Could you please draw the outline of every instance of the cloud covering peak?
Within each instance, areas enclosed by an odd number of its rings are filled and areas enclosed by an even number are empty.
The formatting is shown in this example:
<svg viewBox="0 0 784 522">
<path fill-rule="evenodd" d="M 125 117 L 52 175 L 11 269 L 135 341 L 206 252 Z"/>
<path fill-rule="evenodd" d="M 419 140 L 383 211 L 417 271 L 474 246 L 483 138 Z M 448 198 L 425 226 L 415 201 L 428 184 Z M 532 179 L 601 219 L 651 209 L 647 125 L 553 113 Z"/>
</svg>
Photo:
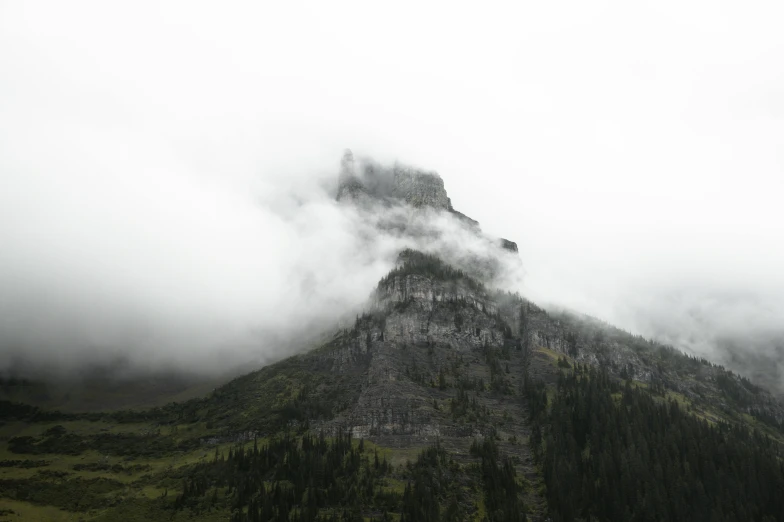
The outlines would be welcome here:
<svg viewBox="0 0 784 522">
<path fill-rule="evenodd" d="M 267 173 L 254 184 L 233 183 L 190 175 L 172 168 L 129 171 L 106 165 L 106 169 L 82 170 L 53 190 L 50 171 L 17 179 L 0 197 L 4 215 L 2 231 L 6 247 L 0 274 L 0 332 L 5 366 L 18 360 L 70 369 L 86 360 L 94 362 L 121 356 L 142 367 L 167 365 L 196 370 L 280 357 L 297 344 L 311 339 L 363 305 L 377 282 L 392 266 L 398 252 L 408 246 L 439 254 L 465 268 L 504 254 L 496 243 L 441 209 L 412 207 L 397 199 L 360 206 L 335 200 L 336 168 L 329 178 L 306 173 L 295 177 Z"/>
<path fill-rule="evenodd" d="M 595 315 L 634 332 L 670 340 L 677 346 L 723 357 L 720 344 L 735 354 L 771 352 L 781 338 L 784 296 L 784 214 L 779 200 L 784 188 L 784 39 L 781 3 L 627 2 L 505 3 L 478 9 L 467 4 L 398 2 L 391 9 L 364 2 L 338 0 L 330 3 L 182 2 L 120 4 L 100 2 L 0 2 L 0 333 L 6 337 L 0 360 L 26 350 L 52 362 L 74 360 L 85 338 L 105 352 L 121 350 L 115 339 L 131 339 L 152 357 L 165 357 L 160 324 L 179 324 L 175 339 L 186 355 L 202 344 L 219 344 L 274 314 L 318 302 L 320 289 L 344 284 L 327 276 L 340 264 L 357 272 L 345 289 L 346 303 L 360 301 L 387 267 L 383 257 L 364 257 L 354 218 L 334 202 L 336 162 L 346 144 L 388 166 L 398 159 L 442 173 L 456 208 L 481 221 L 487 233 L 515 238 L 528 273 L 521 292 L 540 302 L 552 302 Z M 51 339 L 76 348 L 45 351 Z M 321 256 L 324 279 L 307 256 Z"/>
</svg>

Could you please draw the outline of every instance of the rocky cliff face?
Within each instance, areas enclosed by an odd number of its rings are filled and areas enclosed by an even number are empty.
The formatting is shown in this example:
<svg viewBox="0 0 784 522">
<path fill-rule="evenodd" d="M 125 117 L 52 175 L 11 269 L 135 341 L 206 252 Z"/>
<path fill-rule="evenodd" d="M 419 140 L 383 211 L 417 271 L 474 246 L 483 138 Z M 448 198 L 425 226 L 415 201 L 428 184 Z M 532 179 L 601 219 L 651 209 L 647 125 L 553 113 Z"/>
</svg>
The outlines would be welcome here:
<svg viewBox="0 0 784 522">
<path fill-rule="evenodd" d="M 327 346 L 304 358 L 318 358 L 317 366 L 334 375 L 347 377 L 356 394 L 351 402 L 334 417 L 311 426 L 333 432 L 345 430 L 388 448 L 421 448 L 438 441 L 459 461 L 466 464 L 472 461 L 469 449 L 474 438 L 495 433 L 503 453 L 514 457 L 519 473 L 532 478 L 535 474 L 529 448 L 522 442 L 528 435 L 523 406 L 519 398 L 524 362 L 522 348 L 499 313 L 499 304 L 484 286 L 434 257 L 407 250 L 396 269 L 378 283 L 368 308 L 368 313 L 358 318 L 353 328 L 342 332 Z M 527 495 L 531 507 L 545 504 L 533 488 Z"/>
<path fill-rule="evenodd" d="M 400 166 L 395 166 L 392 171 L 393 181 L 393 188 L 392 195 L 415 207 L 427 206 L 434 208 L 447 210 L 451 208 L 451 203 L 445 190 L 443 180 L 435 173 L 422 172 L 414 169 Z"/>
<path fill-rule="evenodd" d="M 517 253 L 518 251 L 518 247 L 516 243 L 512 241 L 507 240 L 501 237 L 500 242 L 501 247 L 512 252 Z"/>
</svg>

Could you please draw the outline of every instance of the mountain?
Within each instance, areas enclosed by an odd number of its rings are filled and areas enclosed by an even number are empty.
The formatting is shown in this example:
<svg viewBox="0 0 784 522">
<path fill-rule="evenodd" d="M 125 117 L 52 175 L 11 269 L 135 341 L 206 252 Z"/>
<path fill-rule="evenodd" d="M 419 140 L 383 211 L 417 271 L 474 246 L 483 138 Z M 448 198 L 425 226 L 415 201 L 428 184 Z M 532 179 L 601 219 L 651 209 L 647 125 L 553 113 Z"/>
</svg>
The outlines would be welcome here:
<svg viewBox="0 0 784 522">
<path fill-rule="evenodd" d="M 477 222 L 454 210 L 439 175 L 400 166 L 386 168 L 367 161 L 358 170 L 349 151 L 342 160 L 337 200 L 383 217 L 377 225 L 426 248 L 452 228 L 422 226 L 435 214 L 448 218 L 486 247 L 483 252 L 452 256 L 450 249 L 402 249 L 394 268 L 376 284 L 363 313 L 320 346 L 232 380 L 202 397 L 150 409 L 87 413 L 61 413 L 14 402 L 1 403 L 0 515 L 56 520 L 397 520 L 401 521 L 776 520 L 784 520 L 783 407 L 769 392 L 719 366 L 630 334 L 587 316 L 545 309 L 498 286 L 518 254 L 514 242 L 484 236 Z"/>
</svg>

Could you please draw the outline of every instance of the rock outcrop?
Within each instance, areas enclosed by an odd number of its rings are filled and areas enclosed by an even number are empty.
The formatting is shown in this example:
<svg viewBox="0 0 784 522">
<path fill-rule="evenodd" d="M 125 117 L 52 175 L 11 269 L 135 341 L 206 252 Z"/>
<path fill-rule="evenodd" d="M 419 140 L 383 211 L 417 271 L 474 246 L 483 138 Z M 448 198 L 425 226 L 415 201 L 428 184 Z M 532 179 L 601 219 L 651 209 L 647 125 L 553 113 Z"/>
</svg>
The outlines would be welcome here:
<svg viewBox="0 0 784 522">
<path fill-rule="evenodd" d="M 361 195 L 368 196 L 384 202 L 399 201 L 417 208 L 424 207 L 447 210 L 451 210 L 451 204 L 446 192 L 443 181 L 437 173 L 423 171 L 398 164 L 389 169 L 369 161 L 363 162 L 358 174 L 353 154 L 350 150 L 346 150 L 341 161 L 337 200 L 354 199 Z"/>
<path fill-rule="evenodd" d="M 361 366 L 365 377 L 355 403 L 338 416 L 322 425 L 326 430 L 348 430 L 358 437 L 366 437 L 390 448 L 430 443 L 437 437 L 466 456 L 471 439 L 482 435 L 494 423 L 468 421 L 471 417 L 455 416 L 450 401 L 462 381 L 476 387 L 479 382 L 510 392 L 521 385 L 521 358 L 506 355 L 517 349 L 509 329 L 499 314 L 497 303 L 483 286 L 431 256 L 408 251 L 399 267 L 380 282 L 375 292 L 367 315 L 358 318 L 354 328 L 343 333 L 333 341 L 331 348 L 321 354 L 320 364 L 339 374 L 350 374 Z M 479 416 L 487 415 L 487 408 L 494 404 L 490 417 L 500 419 L 517 414 L 518 404 L 499 405 L 478 389 L 474 408 Z M 524 427 L 508 424 L 505 440 L 511 436 L 522 437 L 526 435 Z M 495 360 L 496 356 L 505 357 L 508 374 L 496 363 L 491 370 L 487 365 L 488 358 Z M 523 446 L 508 449 L 514 452 L 527 452 Z"/>
<path fill-rule="evenodd" d="M 516 243 L 503 238 L 502 239 L 501 237 L 500 242 L 501 247 L 512 252 L 517 253 L 518 251 L 518 247 Z"/>
<path fill-rule="evenodd" d="M 397 165 L 392 169 L 393 183 L 392 196 L 401 199 L 408 204 L 415 207 L 421 207 L 426 206 L 439 209 L 448 210 L 452 207 L 446 192 L 443 181 L 438 174 L 420 171 L 410 168 Z"/>
</svg>

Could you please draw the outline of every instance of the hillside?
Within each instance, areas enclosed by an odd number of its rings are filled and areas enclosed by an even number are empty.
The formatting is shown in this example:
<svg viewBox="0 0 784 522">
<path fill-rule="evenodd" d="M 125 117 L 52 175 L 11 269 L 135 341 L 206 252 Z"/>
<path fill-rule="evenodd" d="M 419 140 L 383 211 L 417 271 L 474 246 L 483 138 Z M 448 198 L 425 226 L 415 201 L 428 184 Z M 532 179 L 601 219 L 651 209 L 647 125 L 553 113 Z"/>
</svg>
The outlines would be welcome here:
<svg viewBox="0 0 784 522">
<path fill-rule="evenodd" d="M 502 510 L 490 520 L 546 519 L 547 500 L 560 480 L 541 472 L 543 463 L 556 456 L 537 455 L 549 444 L 536 444 L 554 420 L 541 415 L 555 415 L 569 388 L 584 382 L 602 382 L 619 401 L 637 401 L 649 408 L 677 408 L 691 419 L 707 419 L 698 426 L 751 426 L 770 437 L 754 451 L 778 451 L 780 405 L 762 390 L 720 368 L 632 336 L 592 320 L 565 315 L 552 316 L 517 296 L 490 293 L 479 283 L 433 257 L 408 250 L 395 270 L 379 282 L 371 310 L 320 348 L 231 381 L 204 398 L 146 411 L 102 414 L 57 414 L 5 405 L 0 493 L 9 509 L 22 513 L 79 513 L 96 520 L 112 520 L 121 511 L 125 517 L 221 520 L 248 509 L 265 510 L 260 487 L 289 489 L 288 510 L 310 520 L 303 510 L 310 497 L 308 467 L 283 464 L 290 458 L 336 460 L 333 478 L 321 476 L 324 495 L 312 509 L 326 520 L 331 516 L 426 520 L 437 509 L 450 519 L 482 520 L 489 508 Z M 495 498 L 488 481 L 500 481 L 514 502 Z M 417 505 L 430 515 L 405 514 L 408 503 Z M 438 486 L 425 484 L 434 472 L 444 474 Z M 352 488 L 365 491 L 349 501 L 347 495 Z M 250 493 L 238 485 L 254 479 Z M 264 463 L 253 464 L 265 451 Z M 564 385 L 564 377 L 579 380 Z"/>
<path fill-rule="evenodd" d="M 782 451 L 784 408 L 770 393 L 721 367 L 627 333 L 589 317 L 563 312 L 548 312 L 517 294 L 497 290 L 485 263 L 452 263 L 437 255 L 406 248 L 392 270 L 378 282 L 363 313 L 321 346 L 239 377 L 198 398 L 154 408 L 105 412 L 64 413 L 10 401 L 0 402 L 0 520 L 101 520 L 478 521 L 677 520 L 780 521 L 784 513 Z M 411 170 L 395 170 L 390 185 L 342 175 L 340 197 L 374 198 L 380 190 L 387 204 L 401 198 L 410 204 L 441 205 L 444 212 L 454 212 L 441 184 L 429 172 L 422 192 Z M 503 239 L 498 251 L 516 252 L 515 244 Z"/>
</svg>

